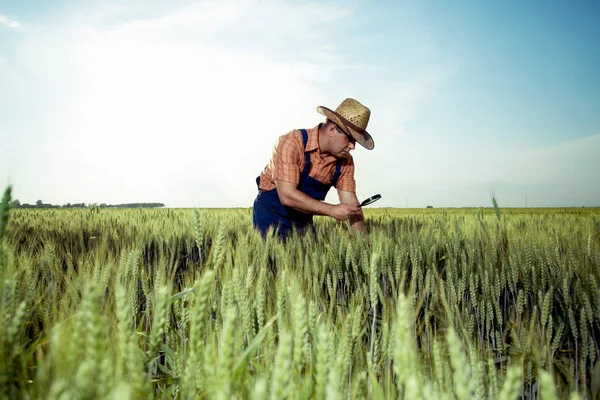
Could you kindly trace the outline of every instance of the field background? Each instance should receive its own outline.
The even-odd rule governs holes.
[[[1,398],[344,398],[579,398],[598,399],[600,384],[600,209],[390,209],[366,208],[369,241],[349,234],[347,224],[317,216],[317,236],[295,237],[285,245],[273,238],[263,240],[251,228],[251,209],[89,209],[8,210],[6,195],[0,211],[0,277],[1,281],[0,380]]]

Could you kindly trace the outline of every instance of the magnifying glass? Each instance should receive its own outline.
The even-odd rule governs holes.
[[[380,194],[376,194],[376,195],[370,197],[363,201],[360,205],[360,207],[362,207],[373,203],[381,198],[381,196]]]

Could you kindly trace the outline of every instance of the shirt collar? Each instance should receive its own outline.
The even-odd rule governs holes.
[[[308,137],[307,145],[306,146],[305,151],[309,151],[318,150],[318,146],[319,128],[322,125],[320,124],[310,129],[307,129]],[[320,155],[320,150],[319,153]]]

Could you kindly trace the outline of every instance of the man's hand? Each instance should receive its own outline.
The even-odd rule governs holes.
[[[334,218],[341,221],[344,221],[353,216],[361,215],[361,209],[358,205],[354,205],[345,203],[341,203],[334,206],[331,215]]]
[[[342,206],[344,205],[349,206],[355,210],[359,211],[349,214],[350,224],[353,230],[357,230],[362,232],[363,234],[367,234],[366,229],[364,223],[364,215],[362,210],[359,206],[359,202],[354,192],[349,192],[338,190],[338,193],[341,204],[338,206]]]

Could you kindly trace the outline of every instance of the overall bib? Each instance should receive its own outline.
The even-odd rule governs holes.
[[[305,232],[308,227],[312,226],[313,216],[288,207],[281,204],[276,188],[269,191],[264,192],[259,189],[258,195],[254,202],[253,213],[253,222],[255,227],[259,229],[264,237],[269,227],[273,226],[281,238],[285,238],[294,228],[300,233]],[[337,160],[335,172],[330,183],[325,184],[309,176],[309,172],[311,167],[310,156],[310,152],[305,151],[305,164],[300,176],[299,183],[297,189],[314,199],[323,201],[331,187],[335,186],[341,174],[342,159]],[[304,150],[308,141],[308,134],[305,129],[301,129],[303,140]],[[258,186],[260,176],[256,180]]]

